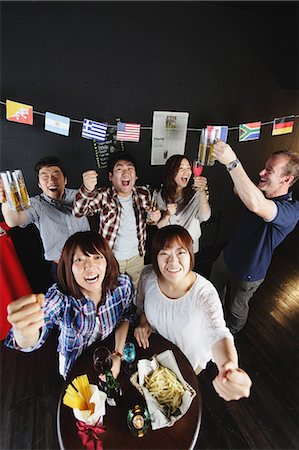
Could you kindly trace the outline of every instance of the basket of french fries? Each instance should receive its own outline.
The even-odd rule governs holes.
[[[132,375],[130,379],[133,384],[145,398],[151,418],[151,425],[153,430],[173,425],[178,420],[187,412],[196,393],[194,389],[185,381],[180,371],[172,351],[168,350],[155,356],[150,360],[143,359],[138,361],[138,371]]]

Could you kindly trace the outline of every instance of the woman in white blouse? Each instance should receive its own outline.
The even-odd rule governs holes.
[[[145,348],[149,347],[150,343],[149,337],[154,330],[178,346],[189,360],[196,373],[205,368],[209,360],[213,359],[217,366],[219,372],[213,382],[216,392],[227,401],[249,396],[251,381],[247,373],[238,367],[238,358],[232,335],[226,326],[223,316],[222,306],[216,290],[210,282],[200,275],[192,271],[194,263],[193,241],[187,230],[178,225],[169,225],[157,231],[153,239],[152,245],[153,263],[144,268],[140,278],[137,294],[137,309],[140,316],[139,324],[135,329],[134,335],[139,345]]]

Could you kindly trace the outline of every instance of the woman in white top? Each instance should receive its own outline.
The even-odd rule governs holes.
[[[187,229],[193,239],[194,253],[197,253],[199,249],[199,239],[201,235],[201,222],[207,221],[211,215],[211,210],[206,193],[207,179],[201,176],[197,177],[192,177],[192,166],[190,161],[185,155],[173,155],[166,161],[163,186],[157,197],[157,204],[158,208],[163,214],[161,219],[157,224],[158,229],[168,225],[180,225]]]
[[[192,271],[194,264],[194,256],[191,236],[182,226],[170,225],[156,232],[152,243],[153,263],[143,269],[138,286],[137,299],[137,311],[140,316],[140,321],[134,332],[135,337],[139,345],[145,348],[149,347],[151,334],[154,330],[178,346],[189,360],[196,373],[205,368],[208,361],[214,360],[218,368],[219,372],[213,383],[216,392],[227,401],[249,396],[251,381],[247,373],[238,367],[238,358],[232,335],[226,326],[223,316],[222,306],[216,290],[210,282],[200,275]]]

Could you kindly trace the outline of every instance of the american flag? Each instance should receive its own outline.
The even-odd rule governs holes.
[[[116,139],[120,141],[128,141],[139,142],[140,134],[140,124],[118,122],[117,127]]]
[[[107,124],[103,123],[99,123],[88,119],[84,119],[82,130],[82,137],[99,141],[105,141],[106,136]]]

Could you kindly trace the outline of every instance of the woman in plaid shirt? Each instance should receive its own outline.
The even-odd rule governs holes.
[[[119,266],[106,240],[96,233],[90,231],[75,233],[66,241],[58,267],[58,277],[59,283],[51,286],[46,294],[33,294],[17,299],[8,305],[8,321],[13,325],[6,339],[6,346],[27,352],[37,349],[43,345],[53,327],[57,326],[60,332],[58,341],[59,361],[59,372],[65,377],[75,361],[88,346],[96,340],[103,340],[115,330],[115,349],[113,353],[113,359],[112,372],[116,378],[119,373],[123,348],[126,340],[130,322],[134,321],[135,317],[133,303],[133,290],[131,281],[128,275],[119,273]]]

